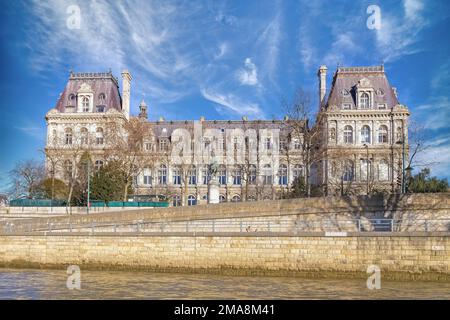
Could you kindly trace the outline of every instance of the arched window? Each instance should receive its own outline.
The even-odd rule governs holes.
[[[72,129],[68,128],[66,128],[65,131],[65,144],[67,145],[71,145],[73,141],[73,136]]]
[[[235,167],[233,171],[233,184],[236,185],[241,185],[242,180],[241,177],[241,168],[239,167]]]
[[[360,108],[363,109],[369,109],[370,105],[370,101],[368,93],[364,92],[363,92],[360,97]]]
[[[273,184],[273,174],[272,169],[270,164],[265,164],[267,165],[264,165],[262,174],[263,176],[263,184],[265,185],[269,185]]]
[[[219,196],[219,203],[223,203],[226,202],[226,198],[225,195],[221,194]]]
[[[279,167],[278,174],[278,184],[281,185],[287,185],[288,183],[288,179],[287,172],[288,174],[287,165],[283,164],[282,163]]]
[[[80,140],[82,145],[88,145],[88,131],[85,127],[81,128],[80,132],[81,136],[80,138],[81,138]]]
[[[352,126],[348,125],[347,124],[344,128],[344,133],[343,131],[344,137],[344,143],[349,144],[353,143],[353,130]]]
[[[103,130],[102,128],[97,128],[96,131],[96,144],[99,145],[103,145],[104,141],[104,137]]]
[[[369,143],[371,142],[371,138],[370,127],[366,125],[364,125],[361,129],[361,143]]]
[[[361,159],[361,166],[360,170],[361,174],[361,181],[366,181],[369,179],[370,181],[371,173],[371,161],[366,159]]]
[[[343,171],[343,175],[342,177],[343,181],[347,182],[355,180],[354,179],[354,165],[352,161],[349,160],[344,163]]]
[[[143,169],[143,184],[148,186],[152,184],[152,178],[151,169],[148,167],[147,167]]]
[[[378,180],[381,181],[388,181],[389,179],[389,166],[387,161],[383,159],[383,160],[380,161],[378,165]]]
[[[75,106],[75,96],[72,92],[72,94],[69,94],[68,99],[68,105],[71,106]]]
[[[189,170],[188,175],[189,185],[196,185],[197,183],[197,171],[195,166],[192,166]]]
[[[219,179],[219,184],[222,185],[226,185],[227,183],[227,171],[225,167],[223,166],[222,165],[219,169],[218,175]]]
[[[241,201],[241,197],[238,195],[234,195],[231,200],[231,202],[239,202]]]
[[[197,204],[197,201],[194,195],[189,195],[188,198],[188,206],[192,206]]]
[[[396,136],[397,142],[401,143],[403,139],[403,132],[402,127],[397,127],[396,134]]]
[[[386,125],[382,125],[379,127],[378,134],[378,143],[388,143],[388,127]]]
[[[254,184],[256,183],[256,179],[257,173],[256,166],[254,165],[249,165],[248,175],[248,184]]]
[[[64,171],[66,179],[70,179],[72,178],[73,170],[73,164],[71,160],[65,160],[64,165]]]
[[[178,167],[174,167],[172,174],[173,182],[174,185],[181,185],[181,169]]]
[[[89,108],[90,102],[88,97],[83,97],[82,100],[82,111],[85,112],[89,112]]]
[[[294,179],[298,178],[302,176],[303,176],[303,167],[301,165],[297,164],[295,165],[294,166],[293,171],[293,175]]]
[[[166,185],[167,183],[167,169],[166,165],[162,164],[158,170],[158,183],[161,185]]]
[[[173,199],[172,205],[175,207],[181,206],[181,199],[180,195],[175,195],[174,194]]]
[[[94,166],[94,170],[97,171],[101,169],[103,165],[104,164],[102,160],[96,160]]]

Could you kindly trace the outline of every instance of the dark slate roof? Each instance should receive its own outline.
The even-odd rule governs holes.
[[[365,78],[369,80],[376,93],[379,89],[382,94],[375,94],[374,104],[382,103],[386,104],[388,109],[400,103],[399,102],[393,89],[388,81],[384,71],[384,66],[372,66],[370,67],[338,67],[338,68],[334,75],[331,88],[326,105],[327,109],[330,106],[335,105],[339,107],[344,103],[350,103],[352,110],[356,105],[356,85],[361,79]],[[341,93],[345,90],[346,90],[350,93],[346,96]]]
[[[241,120],[204,120],[202,123],[202,129],[208,129],[212,128],[217,129],[230,129],[239,128],[244,130],[251,129],[280,129],[280,136],[285,137],[288,135],[290,130],[285,121],[279,120],[249,120],[245,121]],[[191,132],[193,131],[194,125],[194,121],[190,120],[182,121],[165,121],[150,122],[154,132],[157,137],[163,137],[165,136],[170,137],[173,131],[178,128],[184,128]],[[162,131],[166,128],[165,132]]]
[[[68,99],[71,93],[76,96],[77,92],[82,84],[85,83],[89,84],[94,92],[94,110],[97,105],[100,105],[99,100],[99,96],[102,92],[107,96],[104,105],[106,106],[105,113],[108,109],[113,108],[120,111],[122,108],[122,102],[118,86],[118,80],[113,76],[111,72],[101,73],[75,73],[71,72],[69,79],[65,88],[61,94],[56,105],[56,109],[61,112],[64,112],[66,106],[70,104]]]

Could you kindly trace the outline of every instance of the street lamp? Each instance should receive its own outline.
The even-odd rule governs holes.
[[[88,158],[85,162],[87,166],[87,205],[86,209],[88,215],[89,214],[90,200],[90,161]]]
[[[405,172],[406,168],[405,167],[405,136],[403,133],[402,138],[402,140],[401,141],[397,141],[397,144],[402,144],[402,178],[401,183],[402,181],[401,189],[401,193],[404,194],[406,193],[406,189]],[[408,166],[408,170],[411,170],[410,166],[409,168]]]
[[[366,194],[369,195],[369,149],[367,144],[365,142],[363,145],[366,149]]]

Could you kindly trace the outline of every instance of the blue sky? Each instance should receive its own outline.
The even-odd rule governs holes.
[[[398,88],[400,102],[410,107],[413,119],[423,125],[431,148],[422,157],[433,158],[432,172],[441,177],[450,177],[450,41],[450,2],[417,0],[391,1],[170,1],[100,1],[63,0],[31,1],[0,1],[1,68],[0,89],[0,147],[0,191],[6,189],[8,172],[17,160],[43,157],[39,151],[45,144],[45,113],[54,106],[59,94],[64,88],[70,70],[82,72],[97,72],[111,70],[119,78],[121,69],[128,68],[133,75],[131,103],[133,113],[137,113],[139,101],[144,98],[149,106],[149,116],[153,119],[163,116],[167,119],[198,119],[202,115],[208,119],[259,118],[282,118],[281,99],[290,97],[300,85],[317,96],[316,72],[319,65],[326,64],[329,69],[328,84],[337,65],[351,66],[384,64],[390,83]],[[367,28],[368,5],[378,5],[381,11],[381,29]],[[80,29],[67,28],[68,7],[75,4],[80,8]]]

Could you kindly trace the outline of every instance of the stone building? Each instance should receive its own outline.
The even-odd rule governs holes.
[[[391,192],[398,192],[399,185],[398,181],[402,176],[402,158],[408,154],[408,120],[409,112],[406,106],[399,104],[396,88],[390,85],[384,70],[384,66],[362,67],[338,67],[334,73],[330,93],[326,97],[326,67],[322,66],[319,70],[320,96],[320,111],[317,121],[317,128],[321,133],[319,142],[321,159],[318,172],[320,176],[319,180],[328,194],[366,193],[385,190]]]
[[[150,165],[138,169],[134,182],[135,193],[142,195],[161,195],[170,199],[173,205],[206,203],[208,198],[209,166],[213,161],[218,163],[217,177],[220,183],[220,201],[250,201],[276,198],[288,190],[295,178],[304,176],[305,168],[302,155],[302,135],[295,135],[290,124],[293,120],[286,117],[282,120],[248,120],[245,116],[240,120],[207,120],[202,117],[197,121],[172,121],[161,118],[157,121],[147,121],[148,106],[142,100],[138,118],[149,123],[153,135],[142,144],[142,157],[159,156]],[[397,176],[401,173],[402,143],[404,138],[407,152],[407,120],[409,113],[406,107],[399,104],[395,88],[391,87],[385,75],[383,66],[338,68],[334,75],[330,91],[327,96],[326,79],[326,66],[319,68],[319,86],[320,110],[314,130],[318,132],[313,151],[317,160],[311,167],[311,180],[327,194],[363,193],[378,190],[386,190],[394,192],[398,191]],[[47,142],[46,149],[48,170],[64,181],[72,176],[82,154],[88,150],[95,170],[106,163],[105,155],[108,148],[108,124],[114,123],[121,127],[130,119],[130,93],[132,76],[127,70],[122,75],[122,93],[119,92],[118,80],[110,73],[71,73],[67,85],[57,101],[56,107],[47,113]],[[175,163],[172,156],[176,140],[181,131],[192,143],[192,161],[188,163]],[[243,156],[236,162],[237,150],[242,150]],[[252,158],[250,150],[255,151]]]

